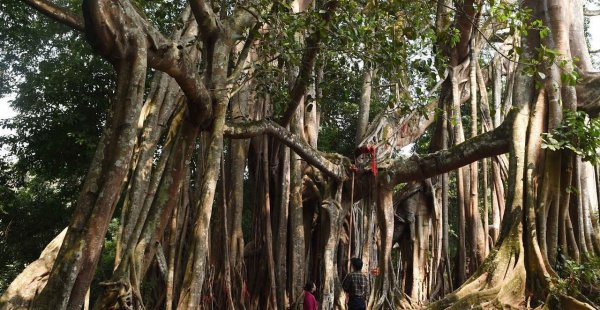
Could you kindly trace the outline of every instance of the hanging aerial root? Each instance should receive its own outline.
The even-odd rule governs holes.
[[[404,293],[399,291],[396,287],[386,286],[379,290],[375,291],[375,294],[371,296],[369,300],[375,300],[367,309],[414,309],[415,307],[410,302],[408,298]],[[375,299],[374,296],[379,296]]]
[[[113,279],[109,281],[100,282],[99,284],[103,289],[104,291],[95,302],[93,309],[122,309],[143,310],[145,308],[140,291],[140,285],[137,279],[137,269],[132,258],[133,253],[130,250],[124,257],[121,264],[127,264],[127,269],[115,273]]]
[[[102,282],[98,284],[105,289],[105,295],[106,300],[102,300],[104,305],[108,305],[107,300],[112,301],[111,308],[119,307],[121,309],[134,309],[133,303],[133,299],[132,288],[130,284],[122,281],[118,281],[114,282]]]

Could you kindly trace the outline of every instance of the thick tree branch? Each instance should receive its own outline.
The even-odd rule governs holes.
[[[210,2],[202,0],[190,0],[190,4],[191,8],[199,27],[201,36],[205,40],[213,39],[219,32],[219,21],[211,6]]]
[[[283,127],[272,121],[265,120],[263,121],[254,121],[243,123],[227,124],[224,131],[226,137],[235,139],[256,137],[255,136],[266,134],[277,138],[303,158],[306,162],[322,171],[329,176],[337,180],[343,180],[347,178],[347,174],[343,164],[336,164],[325,157],[324,154],[313,148],[296,135],[290,132]],[[337,155],[331,155],[337,157],[343,161],[346,160],[349,167],[350,160]]]
[[[402,122],[397,130],[399,130],[399,137],[396,143],[396,147],[401,148],[406,146],[416,141],[427,129],[434,122],[435,118],[435,107],[437,107],[437,101],[432,101],[424,107],[424,110],[429,112],[426,116],[417,111],[413,112],[410,117]]]
[[[316,57],[319,51],[320,39],[321,41],[319,32],[316,32],[306,40],[306,45],[305,52],[302,58],[300,69],[290,93],[290,104],[284,113],[280,122],[283,126],[287,126],[298,107],[305,93],[310,81],[310,77],[316,61]]]
[[[245,66],[246,60],[248,56],[250,50],[258,33],[258,31],[262,25],[262,23],[257,23],[250,31],[246,39],[238,57],[236,64],[233,71],[228,77],[228,81],[233,81],[237,79],[243,71]]]
[[[231,82],[237,79],[245,69],[246,60],[255,40],[257,35],[264,24],[261,20],[259,14],[255,9],[246,7],[241,5],[238,5],[233,15],[233,24],[231,27],[236,35],[241,35],[246,28],[252,27],[249,31],[241,51],[236,62],[234,69],[227,79]],[[272,6],[269,14],[273,14],[279,7],[276,1]]]
[[[510,147],[509,121],[495,129],[468,140],[451,148],[424,155],[417,155],[392,161],[384,161],[379,164],[380,175],[384,177],[390,175],[389,184],[397,184],[413,180],[421,180],[453,170],[481,159],[507,153]],[[278,139],[297,153],[309,164],[314,166],[329,176],[339,180],[347,179],[350,160],[338,155],[327,156],[311,147],[300,138],[279,125],[271,121],[255,121],[239,124],[227,124],[224,132],[226,137],[236,139],[253,137],[263,134],[268,134]],[[327,157],[339,159],[339,164],[331,161]]]
[[[510,147],[510,133],[508,123],[506,122],[494,130],[477,136],[451,148],[424,155],[414,155],[410,157],[396,160],[392,162],[381,164],[382,176],[389,175],[391,178],[389,183],[396,184],[413,180],[421,180],[450,171],[487,157],[496,156],[508,152]]]
[[[584,9],[584,15],[587,17],[597,16],[600,15],[600,11],[599,9],[595,10],[592,10]]]
[[[205,84],[201,73],[196,69],[199,52],[195,46],[187,48],[176,41],[195,41],[199,31],[198,25],[192,17],[188,7],[181,16],[186,26],[181,31],[180,36],[176,36],[173,40],[169,40],[163,37],[161,33],[153,27],[144,19],[141,20],[151,41],[157,43],[149,52],[149,62],[150,66],[166,73],[175,79],[187,98],[189,112],[189,119],[197,125],[203,124],[207,120],[212,117],[212,107],[210,94]]]
[[[259,12],[255,9],[251,7],[247,7],[240,4],[239,3],[236,7],[232,16],[232,29],[235,33],[240,34],[246,29],[255,25],[260,22],[260,17]],[[272,8],[276,7],[275,3]]]
[[[43,14],[55,20],[76,30],[83,32],[84,30],[84,25],[81,17],[71,12],[52,3],[45,0],[22,0],[23,2],[32,7]]]
[[[284,127],[288,125],[291,119],[298,107],[305,93],[310,81],[310,74],[312,73],[320,47],[324,31],[314,31],[306,40],[305,44],[306,46],[301,62],[300,69],[290,93],[290,104],[281,119],[280,124]],[[333,15],[333,11],[337,5],[337,1],[330,1],[325,4],[325,11],[322,15],[322,20],[325,22],[323,27],[327,27]]]
[[[186,97],[190,114],[189,119],[196,124],[205,124],[212,114],[212,108],[210,95],[197,68],[196,62],[198,51],[194,46],[187,48],[180,44],[180,39],[187,41],[197,36],[199,29],[189,9],[185,10],[182,17],[185,27],[175,36],[174,40],[164,37],[162,33],[141,16],[129,1],[121,1],[121,6],[112,6],[102,5],[103,1],[83,1],[83,9],[86,25],[86,33],[88,40],[97,52],[111,62],[118,62],[132,52],[129,47],[127,37],[144,37],[148,43],[147,50],[148,54],[147,61],[149,67],[165,72],[176,80]]]

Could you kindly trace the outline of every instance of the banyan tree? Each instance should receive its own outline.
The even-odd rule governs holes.
[[[579,0],[473,1],[354,1],[350,0],[238,1],[165,1],[172,28],[168,33],[156,23],[158,10],[147,10],[160,1],[106,0],[22,0],[30,9],[70,28],[74,36],[83,36],[96,54],[113,67],[116,83],[103,133],[85,178],[68,227],[12,283],[0,298],[1,309],[283,309],[300,307],[303,283],[315,281],[321,309],[345,309],[345,297],[341,284],[353,256],[361,258],[372,283],[368,309],[417,308],[449,309],[498,308],[594,309],[599,307],[598,288],[586,282],[575,288],[569,280],[568,267],[586,268],[600,253],[597,158],[600,102],[600,76],[594,69],[586,41],[586,16],[595,15]],[[112,274],[90,291],[110,221],[119,222]],[[597,278],[598,269],[587,271]]]

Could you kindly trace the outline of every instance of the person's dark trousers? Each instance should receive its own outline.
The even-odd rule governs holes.
[[[348,303],[348,310],[365,310],[366,308],[366,304],[364,298],[356,296],[350,296]]]

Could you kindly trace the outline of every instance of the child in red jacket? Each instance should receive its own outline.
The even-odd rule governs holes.
[[[314,295],[313,295],[316,290],[316,285],[312,282],[310,281],[305,285],[304,290],[304,296],[303,309],[306,310],[317,310],[318,308],[318,304]]]

